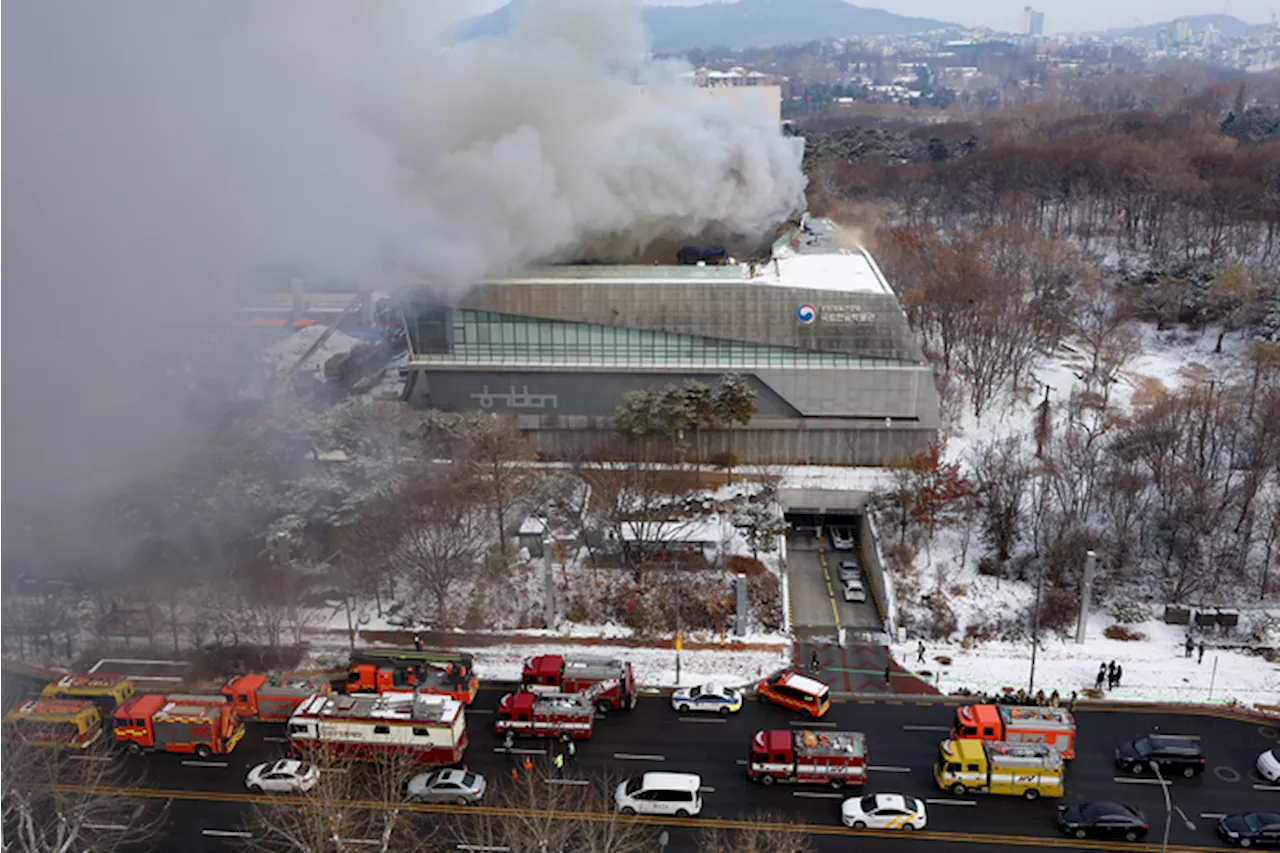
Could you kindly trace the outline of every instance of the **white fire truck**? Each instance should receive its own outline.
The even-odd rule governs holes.
[[[763,730],[754,734],[747,766],[748,779],[768,785],[775,782],[828,785],[837,790],[849,786],[862,786],[866,780],[866,736],[858,732],[795,730]]]
[[[424,764],[448,765],[460,762],[467,744],[464,705],[457,700],[445,695],[417,692],[376,695],[316,695],[304,701],[289,719],[288,734],[293,751],[322,750],[332,755],[368,760],[384,754],[403,753]]]
[[[618,679],[610,679],[598,683],[583,691],[571,694],[524,691],[506,694],[500,701],[495,720],[495,734],[501,736],[507,734],[532,737],[587,739],[592,735],[596,700],[617,688]]]

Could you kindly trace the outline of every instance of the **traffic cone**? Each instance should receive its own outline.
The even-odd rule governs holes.
[[[524,768],[526,772],[531,772],[533,768],[532,762],[530,757],[526,756],[523,763]]]

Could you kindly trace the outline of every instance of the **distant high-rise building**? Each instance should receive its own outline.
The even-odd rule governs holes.
[[[1192,33],[1190,22],[1180,19],[1174,21],[1173,28],[1173,39],[1175,43],[1184,44],[1190,41]]]
[[[1025,6],[1023,14],[1022,31],[1023,35],[1038,36],[1043,34],[1044,18],[1044,13],[1036,10],[1029,6]]]

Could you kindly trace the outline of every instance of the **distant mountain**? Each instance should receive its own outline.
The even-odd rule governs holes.
[[[1230,15],[1210,14],[1182,17],[1177,19],[1188,23],[1192,31],[1201,32],[1211,25],[1228,37],[1236,38],[1245,36],[1250,24]],[[1141,39],[1153,39],[1162,31],[1172,30],[1174,20],[1127,29],[1108,31],[1115,34]]]
[[[796,44],[841,37],[875,35],[902,35],[934,29],[958,28],[958,25],[932,19],[901,16],[884,10],[861,7],[838,0],[740,0],[734,3],[709,3],[693,6],[644,6],[643,16],[655,50],[673,52],[712,47],[744,48]],[[534,0],[513,0],[493,12],[466,20],[454,31],[460,40],[502,35]]]

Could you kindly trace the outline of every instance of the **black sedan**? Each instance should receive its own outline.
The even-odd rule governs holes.
[[[1059,805],[1058,826],[1066,834],[1075,838],[1122,839],[1128,841],[1136,841],[1145,837],[1149,828],[1146,818],[1140,810],[1121,804],[1110,802],[1079,803],[1073,806]]]
[[[1252,812],[1243,814],[1225,816],[1218,822],[1218,832],[1223,839],[1240,847],[1280,847],[1280,813],[1270,812]]]

